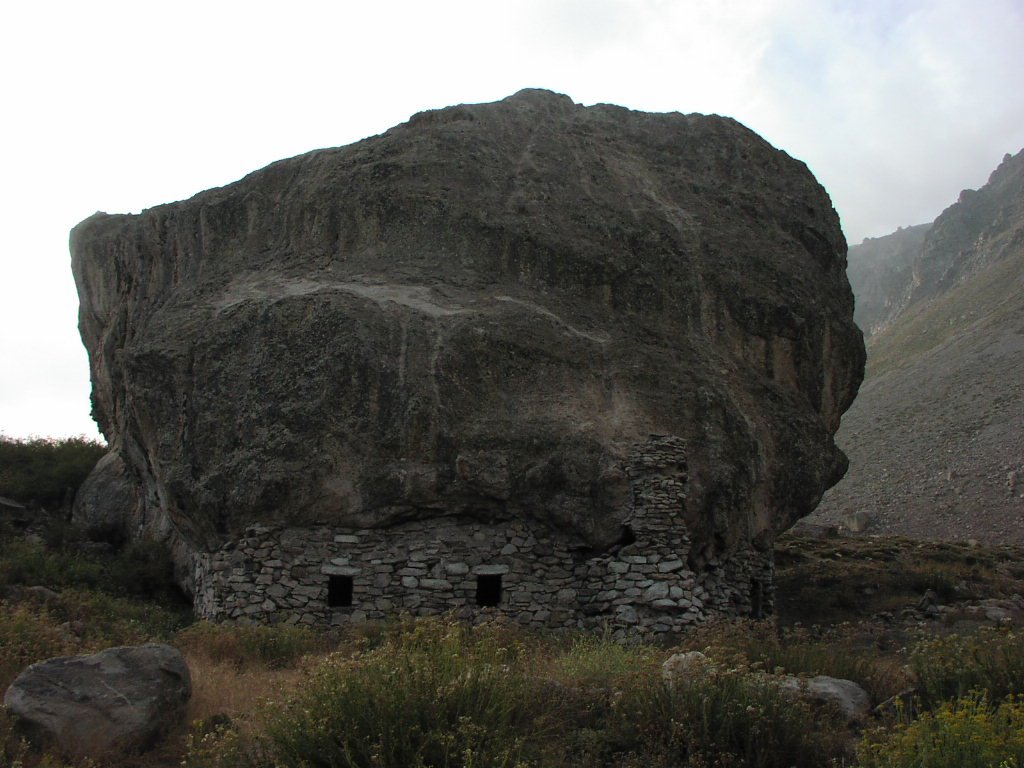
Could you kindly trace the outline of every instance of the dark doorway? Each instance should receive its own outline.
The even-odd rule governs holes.
[[[763,596],[763,588],[762,583],[758,580],[752,580],[750,596],[751,606],[750,616],[755,619],[764,619]]]
[[[500,603],[502,592],[502,576],[499,574],[477,575],[477,582],[476,601],[478,606],[496,606]]]
[[[328,607],[350,607],[353,603],[353,577],[344,575],[330,575],[328,583]]]

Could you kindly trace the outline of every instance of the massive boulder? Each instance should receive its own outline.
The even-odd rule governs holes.
[[[774,536],[811,511],[848,464],[831,439],[861,382],[865,354],[845,273],[847,247],[829,197],[805,166],[733,120],[715,116],[641,113],[610,105],[582,107],[563,95],[531,89],[495,103],[427,111],[375,138],[274,163],[228,186],[134,215],[95,214],[71,232],[72,264],[81,299],[80,329],[90,357],[95,420],[140,487],[144,516],[160,520],[197,550],[216,548],[253,523],[371,528],[456,514],[538,520],[596,552],[621,542],[632,490],[623,466],[632,446],[655,435],[679,437],[687,445],[688,485],[682,518],[692,541],[692,566],[741,546],[769,549]]]

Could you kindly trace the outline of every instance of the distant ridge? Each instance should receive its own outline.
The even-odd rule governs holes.
[[[868,336],[867,377],[853,406],[845,415],[837,439],[852,461],[847,477],[825,497],[812,519],[839,523],[857,514],[856,526],[872,531],[942,539],[973,539],[993,543],[1024,543],[1024,151],[1006,157],[981,190],[967,190],[930,225],[912,227],[850,249],[849,272],[857,303],[855,316]]]
[[[929,223],[905,228],[884,237],[865,239],[862,244],[850,248],[848,259],[848,276],[856,298],[855,320],[868,338],[889,325],[905,308],[913,280],[913,267],[915,259],[921,254],[926,235],[933,225]]]

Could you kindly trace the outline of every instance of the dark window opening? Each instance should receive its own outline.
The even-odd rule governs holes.
[[[623,546],[627,546],[636,542],[636,536],[630,525],[622,525],[620,537],[617,543]]]
[[[761,582],[754,579],[751,583],[751,590],[750,597],[751,605],[750,616],[755,619],[760,619],[764,618],[763,601],[763,587]]]
[[[328,583],[328,607],[351,607],[353,604],[353,577],[342,575],[330,575]]]
[[[476,601],[478,606],[488,607],[489,606],[496,606],[500,603],[502,591],[502,578],[500,574],[492,575],[477,575],[477,582]]]

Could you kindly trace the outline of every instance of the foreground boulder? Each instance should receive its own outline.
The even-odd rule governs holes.
[[[155,738],[178,721],[191,694],[190,673],[180,652],[168,645],[148,644],[143,646],[112,648],[90,656],[59,657],[31,665],[20,674],[4,694],[4,706],[20,718],[34,739],[74,757],[100,757],[119,752],[134,752],[150,746]]]
[[[500,102],[426,112],[378,137],[276,163],[231,185],[135,215],[94,215],[72,231],[72,262],[81,299],[80,327],[90,357],[95,417],[140,490],[140,525],[166,530],[194,554],[189,585],[204,616],[313,622],[373,619],[398,611],[490,610],[546,627],[588,624],[664,632],[717,613],[758,615],[771,609],[773,537],[810,512],[847,466],[831,438],[860,384],[865,354],[845,273],[846,245],[829,198],[805,167],[729,118],[640,113],[606,105],[584,108],[553,92],[525,91]]]
[[[835,707],[849,721],[857,722],[865,720],[871,712],[870,696],[862,687],[853,681],[820,675],[805,679],[790,675],[782,676],[780,684],[783,689],[799,694],[814,702]]]

